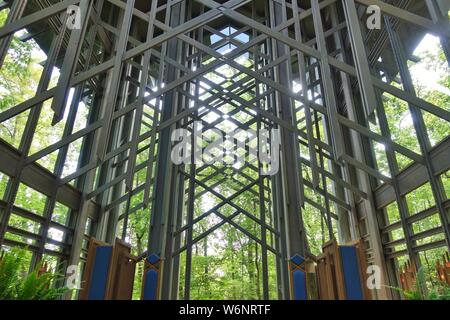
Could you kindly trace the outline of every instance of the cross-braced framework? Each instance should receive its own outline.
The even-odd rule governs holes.
[[[384,1],[376,0],[231,0],[227,1],[197,0],[142,1],[138,0],[13,0],[0,2],[3,25],[0,29],[0,70],[10,70],[28,43],[43,55],[42,63],[27,75],[37,81],[23,79],[14,86],[30,86],[24,96],[8,99],[9,83],[0,83],[0,149],[0,213],[0,243],[4,246],[27,246],[31,253],[31,268],[45,257],[54,257],[62,270],[69,265],[79,265],[83,270],[89,235],[112,243],[117,236],[130,242],[130,227],[145,220],[139,243],[141,251],[158,254],[164,260],[159,297],[192,299],[191,288],[193,248],[222,239],[224,234],[237,231],[256,247],[260,298],[290,299],[288,258],[296,254],[310,256],[315,236],[307,232],[312,219],[323,223],[324,241],[337,237],[342,242],[359,239],[364,240],[367,263],[381,267],[382,284],[397,285],[397,267],[405,257],[420,266],[422,253],[437,249],[447,250],[450,246],[448,176],[450,165],[450,106],[448,97],[436,103],[420,93],[412,78],[410,63],[418,60],[413,51],[426,34],[437,37],[446,68],[450,57],[450,31],[445,1],[423,0]],[[232,164],[208,161],[176,165],[171,159],[173,130],[183,128],[193,133],[200,124],[207,141],[214,141],[216,135],[230,136],[239,142],[233,152],[225,151],[225,158],[242,157]],[[261,174],[264,164],[249,149],[258,147],[257,136],[239,137],[239,130],[279,129],[281,134],[279,171],[272,175]],[[414,147],[399,140],[389,103],[403,109],[412,118],[409,128]],[[407,198],[426,188],[430,203],[423,208],[410,207]],[[368,29],[368,6],[376,6],[381,12],[381,28]],[[374,297],[387,298],[394,294],[385,286],[373,291]],[[79,24],[74,26],[66,9],[77,5]],[[416,229],[416,223],[432,218],[435,224],[426,230]],[[445,130],[437,137],[432,126],[439,121]],[[27,199],[37,197],[43,205],[29,207]],[[191,136],[190,149],[205,149]]]

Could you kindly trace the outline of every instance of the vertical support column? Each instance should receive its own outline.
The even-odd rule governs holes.
[[[140,127],[141,121],[136,121],[131,113],[127,113],[123,118],[119,120],[120,125],[116,126],[113,139],[114,148],[120,148],[122,141],[133,141],[132,134],[133,127]],[[116,237],[117,228],[120,212],[119,206],[116,206],[104,213],[107,216],[105,228],[105,238],[107,242],[112,243]],[[124,153],[121,153],[118,159],[117,164],[114,168],[108,168],[110,175],[107,181],[109,182],[116,177],[125,174],[132,180],[134,176],[134,171],[130,171],[131,167],[128,156]],[[105,190],[103,199],[110,203],[117,199],[127,192],[126,181],[122,181],[113,185],[111,192]],[[120,107],[124,108],[134,101],[134,97],[137,96],[137,88],[127,83],[123,86],[121,97]],[[140,71],[138,68],[133,68],[131,65],[127,65],[126,71],[127,77],[134,79],[138,79]],[[125,212],[124,222],[123,226],[127,226],[128,222],[128,212]],[[132,193],[131,191],[128,193],[128,197],[131,201]]]
[[[377,217],[377,211],[375,207],[369,175],[361,170],[356,169],[355,176],[355,183],[360,186],[361,190],[368,194],[368,199],[360,199],[357,204],[357,210],[362,210],[361,214],[365,213],[367,220],[367,226],[370,237],[370,241],[373,258],[373,263],[381,269],[381,283],[388,284],[388,279],[386,271],[386,265]],[[358,161],[365,163],[365,157],[363,143],[358,133],[354,132],[349,132],[348,137],[351,142],[348,147]],[[358,122],[358,114],[357,110],[361,110],[360,106],[357,105],[351,94],[352,90],[350,81],[346,81],[344,85],[348,88],[344,89],[346,95],[351,95],[345,98],[349,103],[347,107],[349,118],[353,121]],[[386,287],[381,287],[381,289],[376,291],[379,299],[388,299],[390,296],[390,290]]]
[[[98,158],[102,161],[104,160],[110,146],[112,150],[120,144],[121,136],[121,132],[130,125],[130,113],[114,122],[114,110],[123,108],[126,103],[128,85],[122,83],[127,76],[131,76],[132,67],[122,62],[122,57],[128,46],[128,40],[131,29],[131,23],[133,19],[133,12],[135,0],[127,2],[125,9],[120,11],[121,27],[119,37],[115,44],[115,50],[114,65],[111,71],[112,75],[107,84],[105,98],[107,107],[104,111],[102,118],[102,127],[100,130],[100,143],[98,147],[97,154]],[[112,201],[113,196],[116,196],[122,187],[122,182],[106,190],[98,197],[98,201],[101,205],[97,234],[97,238],[109,242],[113,242],[115,237],[118,215],[117,206],[109,211],[105,211],[106,205]],[[110,164],[112,160],[110,159],[103,162],[100,175],[100,185],[109,183],[123,169],[123,161],[119,161],[117,166],[113,167]]]
[[[360,189],[368,194],[368,199],[360,199],[356,204],[356,210],[364,212],[367,218],[367,226],[370,237],[370,241],[373,259],[373,263],[381,269],[381,283],[385,284],[389,284],[388,280],[388,276],[381,238],[379,230],[379,226],[377,218],[377,211],[375,207],[374,202],[371,183],[369,175],[361,170],[356,169],[354,173],[350,169],[348,164],[344,164],[344,173],[345,177],[360,187]],[[366,119],[365,114],[361,114],[363,110],[355,98],[355,93],[352,84],[350,76],[344,72],[341,72],[342,83],[345,102],[348,113],[348,118],[356,123],[360,123],[362,118]],[[367,163],[365,153],[364,142],[359,134],[351,130],[346,132],[346,136],[350,142],[346,147],[346,152],[353,155],[355,159],[363,163]],[[376,296],[380,299],[387,299],[391,297],[391,291],[384,285],[381,289],[376,291]],[[356,28],[360,28],[359,21],[346,20],[347,25],[354,24],[353,29],[354,33]],[[344,51],[341,58],[346,62],[350,59]],[[358,223],[357,219],[354,223]]]
[[[175,231],[180,229],[183,223],[186,213],[190,217],[194,216],[187,213],[188,207],[185,202],[186,182],[186,177],[178,171],[176,179],[176,185],[178,197],[175,199],[175,203],[172,209],[176,218],[173,220],[170,232],[168,236],[172,237],[172,243],[170,255],[174,252],[179,250],[182,242],[182,235],[180,234],[175,235]],[[168,292],[163,292],[167,297],[173,300],[177,300],[179,297],[180,273],[180,254],[174,256],[169,266],[170,268],[170,279],[171,283],[167,284]],[[191,71],[194,62],[186,57],[193,55],[193,48],[190,44],[184,43],[181,51],[181,56],[180,58],[185,66]],[[180,107],[178,113],[188,109],[190,105],[190,99],[183,95],[181,99]],[[189,20],[192,15],[192,3],[183,3],[186,9],[186,19]],[[191,92],[192,83],[184,83],[183,86],[187,92]],[[192,189],[188,188],[189,195],[195,191],[195,187]],[[190,182],[195,176],[194,172],[192,177],[188,178]],[[195,167],[194,160],[189,168]],[[192,30],[191,34],[192,38],[194,33]],[[181,127],[185,123],[182,120]],[[185,171],[186,165],[184,165],[183,171]],[[198,87],[196,90],[198,97]],[[191,222],[193,218],[188,218]],[[189,248],[186,253],[190,252]],[[185,273],[185,281],[187,277]],[[191,138],[194,138],[193,133]],[[192,236],[190,240],[192,241]]]
[[[134,125],[132,133],[132,145],[130,149],[130,153],[128,163],[128,175],[126,181],[127,188],[131,191],[133,188],[133,179],[136,163],[138,147],[138,142],[143,114],[144,99],[147,91],[148,80],[150,68],[151,50],[144,53],[141,63],[142,69],[140,76],[140,82],[138,91],[137,106],[134,120]],[[154,24],[156,17],[157,5],[157,1],[152,2],[148,23],[146,40],[147,42],[153,39],[154,29]]]
[[[290,295],[289,285],[290,285],[288,272],[285,271],[288,270],[288,259],[286,237],[287,239],[286,225],[283,213],[282,194],[282,190],[281,173],[276,175],[271,178],[272,190],[272,200],[273,204],[272,208],[273,212],[275,229],[279,231],[280,235],[276,241],[276,250],[281,254],[277,258],[277,262],[276,266],[277,270],[278,288],[280,299],[289,299]]]
[[[306,126],[306,130],[308,142],[308,148],[310,161],[311,165],[312,179],[312,184],[315,189],[319,184],[319,172],[317,162],[317,156],[315,146],[313,142],[314,138],[311,110],[310,105],[308,99],[308,85],[306,75],[306,65],[305,56],[302,51],[297,50],[298,71],[300,80],[301,90],[302,95],[305,101],[303,106],[304,110]],[[292,6],[293,16],[295,20],[294,24],[295,30],[295,40],[302,42],[303,34],[300,25],[299,9],[298,6],[297,1],[293,1]]]
[[[120,33],[118,41],[116,44],[115,49],[114,65],[112,71],[112,76],[109,80],[105,90],[105,95],[108,107],[104,114],[102,119],[101,138],[101,143],[97,151],[97,156],[103,161],[108,149],[113,121],[113,115],[116,108],[116,103],[117,101],[123,67],[122,58],[127,48],[130,29],[133,16],[133,12],[135,0],[131,0],[126,2],[125,12],[123,13]]]
[[[179,167],[173,166],[173,172],[170,183],[172,189],[171,193],[172,197],[169,206],[169,213],[167,223],[166,238],[163,269],[162,274],[165,276],[162,278],[161,289],[161,299],[169,299],[171,294],[172,286],[174,279],[174,260],[172,256],[174,249],[174,239],[173,235],[177,221],[179,212],[179,208],[178,203],[183,201],[184,186],[184,177],[179,172]],[[185,1],[174,5],[173,11],[175,15],[180,15],[178,19],[181,24],[184,20],[181,14],[185,8]],[[177,95],[173,104],[174,114],[178,113],[182,108],[180,97]],[[176,61],[181,61],[182,45],[181,41],[177,46],[175,53],[176,55]]]
[[[265,226],[266,224],[266,212],[264,196],[265,181],[266,177],[262,175],[262,164],[259,158],[258,161],[258,184],[260,221],[261,221],[260,229],[261,235],[261,254],[263,293],[263,300],[269,300],[268,267],[267,244],[267,230]],[[258,72],[259,66],[259,53],[256,47],[253,51],[254,68],[256,72]],[[257,114],[257,131],[261,133],[262,125],[262,119],[260,113]],[[260,82],[255,78],[255,92],[256,96],[260,96]],[[256,12],[255,1],[252,4],[252,17],[255,21],[257,19]],[[258,109],[261,109],[261,104],[259,99],[256,103]],[[256,38],[256,32],[253,28],[252,38]],[[258,150],[261,150],[260,139],[258,139]]]
[[[303,194],[303,184],[299,170],[297,135],[285,128],[281,128],[281,178],[279,181],[281,185],[280,196],[276,201],[281,201],[283,210],[283,218],[287,234],[287,256],[283,258],[287,260],[289,256],[300,255],[304,256],[307,249],[306,235],[301,214],[301,207],[304,203]],[[295,116],[293,110],[292,100],[286,95],[278,93],[276,101],[276,109],[281,119],[293,124],[295,123]],[[275,27],[287,20],[286,5],[285,0],[280,3],[270,0],[269,7],[271,23],[271,27]],[[289,72],[289,65],[291,60],[287,59],[276,67],[275,80],[283,86],[287,88],[292,88]],[[285,45],[275,40],[272,42],[273,50],[273,60],[285,55],[290,51]],[[287,273],[286,269],[281,273]],[[286,34],[287,30],[281,31]]]
[[[304,254],[306,247],[306,237],[301,216],[301,207],[304,203],[303,196],[303,185],[299,182],[300,176],[297,159],[298,151],[296,135],[285,128],[281,128],[282,144],[281,142],[282,158],[281,166],[282,170],[283,201],[288,233],[288,252],[291,254]],[[277,104],[276,108],[281,118],[290,123],[294,123],[294,117],[291,99],[283,94],[278,94],[276,102]],[[291,86],[289,74],[289,68],[290,58],[287,61],[280,64],[275,75],[275,80],[285,87],[290,88]],[[273,8],[274,23],[273,26],[277,26],[286,20],[286,6],[271,1],[271,8]],[[274,59],[286,55],[288,49],[285,45],[277,41],[274,52]]]
[[[174,206],[174,210],[176,210],[176,218],[173,224],[174,228],[173,230],[177,230],[181,228],[183,221],[183,215],[185,210],[184,198],[183,196],[186,188],[185,177],[184,175],[179,174],[177,183],[178,187],[178,191],[179,196],[177,200],[176,209]],[[170,286],[170,294],[169,298],[173,300],[177,300],[178,298],[179,287],[180,271],[180,255],[176,255],[178,256],[173,257],[173,261],[171,267],[171,278],[172,282]],[[179,250],[181,243],[182,239],[181,235],[176,235],[173,240],[173,251]]]
[[[91,200],[87,199],[87,194],[92,191],[95,183],[96,170],[90,170],[84,177],[78,181],[77,186],[79,188],[83,191],[80,208],[73,222],[74,235],[73,235],[71,251],[68,262],[68,266],[73,265],[78,265],[84,237],[87,218],[92,204]],[[96,158],[96,152],[99,141],[99,132],[97,131],[86,137],[86,141],[83,144],[82,152],[79,163],[88,163],[95,162]],[[99,91],[93,99],[92,111],[89,117],[89,122],[91,123],[95,122],[98,117],[98,115],[105,107],[105,99],[102,100],[102,95]]]
[[[279,231],[279,235],[275,240],[275,249],[279,254],[276,260],[276,268],[278,292],[279,299],[286,300],[290,298],[290,285],[288,269],[287,236],[283,202],[283,193],[281,173],[280,171],[275,175],[271,176],[271,190],[272,212],[275,229]],[[268,37],[264,43],[266,57],[264,57],[264,66],[270,62],[268,57],[273,57],[276,50],[276,46],[272,46],[272,41]],[[271,94],[267,99],[267,106],[268,110],[274,110],[276,105],[276,99],[275,94]],[[266,11],[266,22],[269,26],[270,21],[273,20],[273,15],[269,15],[269,6],[267,5],[265,9]],[[274,69],[269,69],[265,74],[266,77],[275,78]]]
[[[367,54],[365,48],[359,24],[359,19],[354,0],[344,0],[343,2],[345,15],[347,23],[347,27],[350,38],[351,46],[355,62],[359,87],[366,113],[366,117],[370,116],[375,109],[376,103],[375,91],[372,83],[371,74],[367,58]]]
[[[313,16],[315,32],[318,50],[320,51],[320,71],[321,81],[323,85],[323,93],[326,104],[327,111],[327,115],[331,137],[334,156],[335,161],[340,161],[345,152],[345,148],[343,142],[342,130],[339,122],[337,116],[338,115],[336,97],[332,77],[331,69],[329,63],[329,58],[327,50],[326,41],[323,29],[322,19],[320,6],[318,0],[312,0],[311,4]]]
[[[264,195],[264,183],[265,177],[261,175],[262,165],[258,159],[258,173],[259,175],[258,180],[259,202],[259,208],[260,216],[259,218],[261,222],[260,228],[261,236],[261,256],[262,272],[263,294],[263,299],[268,301],[269,297],[268,274],[267,239],[266,218],[265,206]],[[261,129],[261,117],[262,116],[258,115],[257,127],[259,133]],[[260,143],[258,139],[258,150],[261,150]]]
[[[191,163],[189,167],[190,173],[188,184],[188,194],[187,203],[186,220],[189,227],[186,232],[186,252],[184,294],[183,298],[186,300],[190,300],[190,289],[192,265],[192,253],[193,231],[194,208],[195,196],[195,179],[197,168],[195,161],[196,154],[201,153],[201,147],[198,141],[198,137],[199,129],[195,122],[192,126],[191,147]],[[200,82],[198,77],[195,82],[195,98],[198,99],[200,94]],[[197,69],[201,66],[202,55],[199,50],[197,53],[197,60],[194,62]],[[197,40],[202,43],[203,33],[203,28],[199,28],[197,35]],[[204,7],[202,4],[199,10],[201,15],[204,13]],[[196,111],[194,115],[198,116],[198,111]]]
[[[157,162],[155,182],[155,195],[149,233],[148,253],[160,255],[164,264],[172,262],[167,259],[172,259],[170,250],[165,249],[171,247],[171,240],[166,239],[171,233],[169,227],[177,210],[172,204],[172,200],[177,198],[177,189],[174,182],[176,173],[175,168],[170,158],[171,152],[171,145],[170,136],[172,131],[172,127],[167,127],[160,132],[159,151]],[[179,25],[183,20],[183,14],[184,2],[169,1],[167,4],[166,19],[166,24],[173,28]],[[164,95],[161,122],[167,121],[177,113],[177,101],[178,96],[174,89]],[[159,292],[158,297],[166,297],[170,288],[171,282],[170,266],[167,267],[161,275],[163,286],[158,287]],[[179,48],[179,39],[173,38],[168,41],[167,53],[169,58],[175,61],[179,60],[178,50]],[[167,71],[165,83],[169,83],[175,80],[178,73],[177,69],[172,65],[167,65]]]
[[[345,198],[351,207],[350,212],[337,205],[335,207],[339,217],[338,226],[338,238],[341,243],[345,243],[359,238],[359,234],[357,231],[357,217],[355,196],[352,191],[343,188],[334,183],[334,188],[337,197],[343,199]],[[338,177],[351,184],[351,181],[347,164],[345,164],[343,168],[332,161],[328,162],[333,174]],[[334,32],[334,40],[336,48],[339,52],[337,58],[345,61],[345,55],[342,36],[340,32]],[[335,3],[330,6],[330,18],[332,27],[337,27],[339,23],[338,17],[337,4]],[[347,83],[348,77],[344,72],[341,72],[341,76],[343,83]]]

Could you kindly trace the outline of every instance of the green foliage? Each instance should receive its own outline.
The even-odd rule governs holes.
[[[406,300],[450,300],[450,286],[442,282],[435,280],[433,286],[430,290],[425,289],[427,288],[426,274],[425,268],[419,267],[417,274],[416,281],[412,290],[407,291],[400,288],[390,287],[395,290],[400,292]]]
[[[0,112],[7,110],[24,101],[33,97],[36,89],[40,74],[36,62],[33,57],[33,50],[34,46],[33,42],[22,43],[17,37],[13,37],[3,65],[0,71]],[[16,147],[19,147],[21,136],[25,126],[29,112],[26,111],[0,124],[0,137],[4,140]],[[7,19],[7,12],[0,11],[0,25]]]
[[[430,290],[428,297],[429,300],[450,300],[450,286],[446,284],[440,283],[441,284],[437,286]]]
[[[51,287],[53,283],[63,278],[61,275],[55,273],[47,272],[39,275],[39,267],[27,274],[26,269],[25,257],[27,250],[14,247],[11,251],[2,251],[2,255],[0,261],[0,300],[55,300],[59,298],[68,291],[68,287],[56,288]]]
[[[423,267],[422,267],[418,269],[417,273],[416,282],[412,291],[404,293],[407,299],[411,300],[416,299],[422,300],[426,299],[426,295],[424,291],[424,289],[426,286],[426,282],[425,271]]]
[[[25,256],[25,251],[21,251],[17,249],[13,249],[13,250],[10,254],[3,252],[3,256],[0,261],[0,299],[7,299],[14,296],[15,287],[20,278],[19,273],[21,269],[21,265],[23,260]]]

